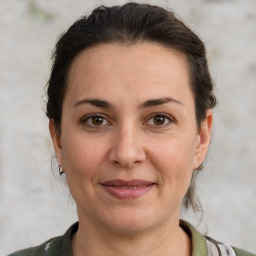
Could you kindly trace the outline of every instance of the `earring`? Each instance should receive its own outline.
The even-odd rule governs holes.
[[[61,167],[61,165],[58,165],[59,171],[59,175],[61,176],[64,172]]]
[[[197,169],[199,171],[203,171],[204,170],[204,166],[202,162]]]

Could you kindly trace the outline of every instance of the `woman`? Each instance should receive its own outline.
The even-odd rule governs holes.
[[[216,104],[211,77],[208,70],[204,45],[196,35],[171,13],[157,6],[130,3],[120,7],[100,7],[94,10],[91,15],[75,22],[59,40],[56,46],[53,66],[48,85],[47,115],[49,119],[49,129],[53,142],[61,174],[65,173],[70,191],[77,205],[79,222],[70,227],[64,235],[50,240],[36,247],[17,252],[11,255],[88,255],[194,255],[254,255],[244,251],[202,236],[192,225],[179,219],[182,203],[187,208],[191,205],[195,211],[198,207],[194,192],[196,171],[203,169],[203,163],[210,142],[213,118],[212,109]]]

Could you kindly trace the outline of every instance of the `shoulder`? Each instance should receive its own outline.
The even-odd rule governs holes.
[[[247,251],[234,247],[224,243],[219,242],[207,236],[205,236],[208,250],[208,255],[213,256],[217,255],[216,256],[220,255],[225,256],[225,255],[230,256],[256,256],[256,254],[251,253]]]
[[[232,247],[235,252],[236,256],[256,256],[256,254],[243,250],[235,247]]]
[[[7,256],[60,256],[58,255],[67,256],[72,256],[71,243],[71,238],[73,233],[75,233],[78,228],[78,223],[75,223],[67,230],[63,236],[61,236],[55,237],[37,246],[21,250],[13,253]]]
[[[57,237],[49,240],[40,245],[33,247],[32,247],[15,252],[7,256],[41,256],[56,255],[52,253],[55,251],[58,251],[60,247],[61,242],[60,241],[62,240],[61,237]]]
[[[232,256],[256,256],[256,254],[248,252],[244,250],[240,249],[237,248],[224,243],[219,242],[207,236],[204,236],[198,232],[196,228],[188,222],[181,220],[180,222],[180,226],[186,231],[191,238],[192,242],[192,246],[193,250],[192,255],[195,256],[225,256],[223,255]]]

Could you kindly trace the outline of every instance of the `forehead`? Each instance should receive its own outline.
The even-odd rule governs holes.
[[[69,74],[67,94],[77,94],[76,97],[86,92],[88,94],[93,91],[94,93],[103,94],[102,90],[110,95],[114,90],[123,93],[134,90],[138,95],[141,91],[146,98],[147,93],[160,93],[162,94],[170,92],[170,88],[174,92],[176,89],[176,94],[180,94],[187,90],[190,90],[187,63],[185,56],[177,51],[167,48],[157,44],[144,42],[131,45],[122,45],[114,43],[102,44],[89,48],[81,52],[74,60],[71,66]]]
[[[146,42],[142,42],[134,44],[128,45],[114,43],[110,43],[100,44],[89,48],[84,50],[78,54],[73,61],[71,66],[70,73],[71,74],[76,71],[78,67],[82,65],[86,68],[100,68],[104,70],[112,64],[119,64],[122,62],[124,65],[127,64],[126,69],[128,72],[132,66],[127,65],[133,63],[140,66],[140,71],[145,70],[149,68],[154,64],[154,70],[158,66],[158,70],[163,69],[174,70],[178,62],[185,68],[187,72],[187,66],[188,64],[185,56],[181,53],[174,49],[168,48],[156,43]]]

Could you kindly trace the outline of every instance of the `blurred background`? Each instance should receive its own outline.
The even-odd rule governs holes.
[[[51,167],[51,160],[53,152],[48,130],[48,121],[44,114],[44,101],[45,85],[49,75],[51,53],[58,36],[64,31],[79,17],[89,13],[95,6],[102,5],[122,4],[129,1],[85,0],[0,0],[0,242],[0,255],[5,255],[16,250],[38,244],[54,236],[61,235],[77,219],[75,205],[64,182],[59,178],[57,170]],[[181,216],[190,221],[203,232],[216,239],[251,251],[256,252],[255,234],[256,230],[256,58],[256,0],[177,0],[159,1],[143,1],[146,3],[157,4],[171,9],[202,38],[206,45],[212,74],[215,81],[218,104],[215,110],[215,121],[212,142],[204,170],[198,177],[198,193],[204,209],[203,220],[189,212]]]

